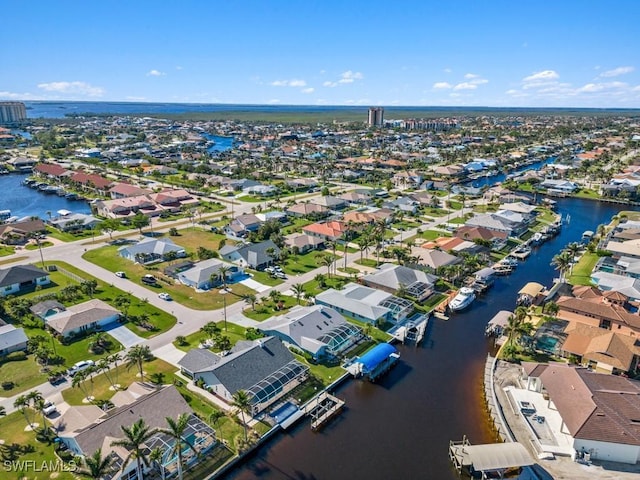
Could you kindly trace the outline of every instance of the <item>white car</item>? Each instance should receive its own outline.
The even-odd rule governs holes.
[[[49,416],[55,413],[57,413],[57,409],[53,401],[46,401],[44,405],[43,412],[45,416]]]
[[[164,300],[167,301],[171,301],[172,299],[172,298],[169,293],[163,292],[158,294],[159,298]]]
[[[73,376],[77,373],[91,367],[95,364],[93,360],[84,360],[86,361],[82,361],[78,362],[71,367],[67,372],[69,376]]]
[[[120,278],[126,278],[126,273],[122,271],[118,271],[114,273],[116,274],[115,275]]]

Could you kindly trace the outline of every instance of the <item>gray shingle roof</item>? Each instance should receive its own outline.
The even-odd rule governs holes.
[[[380,267],[379,271],[366,275],[363,279],[364,282],[379,285],[397,290],[401,284],[407,287],[418,282],[431,286],[437,281],[437,277],[418,270],[412,269],[404,266],[391,264],[385,264]]]
[[[178,363],[179,366],[192,373],[211,370],[216,364],[220,362],[221,357],[207,349],[199,349],[191,349]]]
[[[18,265],[3,269],[0,270],[0,288],[25,282],[29,282],[41,277],[48,276],[47,272],[31,265]]]
[[[0,351],[10,348],[14,347],[23,343],[27,342],[28,338],[23,329],[21,328],[16,328],[11,325],[0,326]]]

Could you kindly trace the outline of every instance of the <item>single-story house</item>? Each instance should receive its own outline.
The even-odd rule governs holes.
[[[287,214],[297,217],[304,217],[317,219],[320,218],[324,218],[328,216],[330,212],[328,208],[324,206],[312,203],[299,203],[290,207],[286,210]]]
[[[330,307],[342,314],[353,318],[357,320],[375,324],[388,322],[393,323],[404,320],[415,310],[412,302],[383,291],[350,282],[342,290],[328,289],[316,296],[316,304]]]
[[[238,216],[229,223],[224,229],[225,233],[232,238],[245,238],[250,233],[258,230],[262,224],[262,222],[256,215],[250,214],[246,214]]]
[[[35,304],[30,307],[30,311],[36,316],[44,320],[48,317],[57,313],[59,313],[65,310],[64,305],[56,300],[46,300]]]
[[[52,226],[62,231],[76,231],[92,229],[101,221],[92,215],[77,213],[70,213],[65,215],[62,215],[49,221]]]
[[[0,319],[0,357],[16,351],[23,351],[27,349],[28,338],[23,329],[21,328],[17,328],[10,324],[6,324]]]
[[[239,277],[244,276],[244,271],[241,267],[213,258],[195,263],[193,267],[178,273],[178,280],[185,285],[190,286],[198,290],[207,290],[222,284],[220,273],[221,268],[226,267],[227,271],[226,275],[227,283],[233,283],[237,281]]]
[[[326,248],[325,242],[323,239],[302,233],[293,233],[285,237],[285,245],[293,249],[293,248],[297,247],[300,254],[304,254],[312,250],[321,250]]]
[[[419,247],[411,247],[411,255],[418,257],[418,263],[429,267],[434,270],[438,269],[439,267],[456,264],[462,261],[459,257],[450,254],[444,251]]]
[[[50,283],[50,279],[48,273],[32,265],[16,265],[4,269],[0,269],[0,296],[6,296],[16,294],[26,289],[38,286],[46,285]]]
[[[105,326],[117,321],[121,315],[120,311],[99,299],[93,299],[83,303],[69,307],[65,310],[46,317],[45,322],[46,326],[64,337],[90,330],[93,330]]]
[[[403,289],[410,296],[414,298],[418,301],[423,301],[433,294],[435,284],[437,277],[422,271],[395,264],[386,263],[380,266],[377,271],[364,276],[362,279],[362,283],[367,286],[379,289],[393,294],[397,294],[398,290]]]
[[[46,234],[46,224],[40,219],[33,220],[29,219],[12,223],[9,223],[0,225],[0,242],[10,245],[16,245],[26,243],[33,234]]]
[[[331,210],[341,210],[347,207],[348,202],[341,198],[329,195],[310,199],[310,203],[325,207]]]
[[[267,240],[259,243],[252,243],[234,246],[230,245],[225,245],[219,252],[222,259],[234,263],[243,267],[247,267],[257,270],[262,270],[273,263],[280,253],[280,248],[271,240]]]
[[[202,379],[209,391],[229,404],[233,402],[233,395],[240,390],[246,391],[250,399],[252,416],[257,414],[307,379],[308,375],[308,367],[300,363],[280,340],[274,337],[266,337],[252,341],[238,341],[228,355],[219,356],[209,350],[191,349],[178,363],[182,373],[195,380]]]
[[[566,180],[557,179],[545,179],[539,186],[548,190],[551,191],[567,193],[573,193],[578,189],[578,185],[574,182]]]
[[[347,350],[363,338],[362,330],[356,326],[346,321],[344,317],[336,311],[323,305],[316,305],[305,307],[297,307],[282,315],[273,317],[259,324],[259,330],[269,336],[277,337],[285,343],[305,351],[312,355],[314,359],[331,358],[339,357]]]
[[[170,238],[155,238],[147,237],[133,245],[124,246],[118,249],[118,254],[122,257],[131,261],[145,265],[164,260],[170,252],[174,252],[177,259],[186,257],[186,253],[183,247],[176,245]]]

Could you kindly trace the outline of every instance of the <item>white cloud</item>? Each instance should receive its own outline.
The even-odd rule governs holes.
[[[471,73],[468,73],[464,75],[465,80],[466,79],[471,79],[478,78],[479,76],[479,75]]]
[[[298,79],[292,79],[290,80],[278,80],[271,82],[272,87],[273,86],[280,87],[303,87],[307,86],[306,81]]]
[[[312,87],[308,87],[310,88],[305,88],[301,90],[302,93],[309,94],[313,93],[316,90]]]
[[[338,81],[338,83],[345,84],[349,83],[353,83],[355,80],[359,80],[363,79],[363,77],[362,73],[349,70],[349,71],[344,72],[339,76],[342,77]]]
[[[477,84],[470,82],[463,82],[454,86],[453,89],[457,91],[458,90],[473,90],[477,89]]]
[[[43,83],[36,85],[41,89],[50,92],[64,93],[65,94],[82,96],[93,97],[101,97],[105,92],[102,87],[93,86],[85,82],[77,81],[69,82],[63,81],[61,82],[55,82]]]
[[[153,69],[146,73],[147,76],[162,76],[166,75],[165,73],[155,69]]]
[[[614,69],[603,72],[600,75],[600,77],[614,77],[633,72],[636,69],[632,66],[622,66],[624,67],[619,67]]]
[[[19,100],[26,99],[30,99],[34,96],[33,95],[28,93],[18,93],[6,91],[0,91],[0,98],[2,99]]]
[[[453,70],[449,68],[445,68],[443,71],[446,73],[451,73],[452,71]]]
[[[559,77],[558,73],[553,70],[545,70],[543,71],[537,72],[531,75],[524,78],[522,82],[533,82],[548,81],[558,79]]]
[[[323,86],[327,87],[331,87],[331,88],[339,86],[337,82],[327,81],[325,81],[323,84]]]
[[[432,88],[435,89],[451,89],[452,87],[452,85],[447,82],[437,82],[433,84]]]
[[[176,66],[175,69],[178,70],[183,70],[183,67],[181,66]]]

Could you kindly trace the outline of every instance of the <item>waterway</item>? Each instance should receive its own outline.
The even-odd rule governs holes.
[[[494,186],[497,182],[502,182],[510,175],[524,172],[530,170],[537,170],[544,166],[556,162],[557,157],[554,156],[526,165],[521,166],[508,173],[499,172],[493,175],[486,177],[481,177],[467,182],[472,186],[478,188],[489,187]]]
[[[22,184],[23,180],[30,176],[27,174],[10,174],[6,175],[0,175],[0,210],[10,210],[12,216],[23,217],[37,216],[43,219],[48,219],[47,212],[51,212],[52,216],[56,216],[56,212],[63,209],[76,213],[83,213],[87,214],[91,213],[89,204],[85,201],[74,201],[52,194],[46,194]]]
[[[558,212],[565,216],[570,213],[570,221],[556,237],[536,248],[528,259],[522,263],[511,276],[499,278],[486,295],[481,297],[466,311],[452,315],[448,321],[433,319],[422,347],[400,347],[401,361],[376,384],[350,380],[337,390],[337,395],[346,401],[346,411],[319,433],[311,432],[307,418],[290,432],[281,435],[261,448],[241,467],[229,474],[228,479],[409,479],[420,478],[442,480],[459,479],[448,460],[448,442],[467,435],[472,443],[494,442],[485,410],[482,385],[485,357],[493,348],[493,340],[483,337],[486,323],[500,310],[514,310],[518,290],[527,282],[536,281],[550,287],[557,273],[550,264],[552,257],[567,244],[579,240],[584,230],[595,230],[598,224],[608,222],[623,206],[568,198],[557,200]]]
[[[215,142],[214,144],[207,149],[208,152],[213,154],[229,150],[233,148],[234,137],[222,136],[212,135],[207,133],[203,133],[202,136],[206,139]]]

